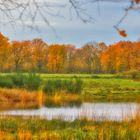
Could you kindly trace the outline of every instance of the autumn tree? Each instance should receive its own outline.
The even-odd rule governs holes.
[[[50,45],[48,49],[48,60],[47,67],[49,72],[54,73],[62,73],[65,66],[66,56],[66,49],[64,45],[52,44],[54,45]]]
[[[10,46],[9,39],[6,37],[1,33],[0,34],[0,71],[4,71],[8,69],[9,69],[9,58],[10,60],[9,55],[10,54],[9,51]]]
[[[124,65],[126,66],[126,70],[129,70],[127,71],[134,69],[139,69],[139,62],[140,50],[139,52],[140,47],[140,43],[138,42],[134,42],[126,41],[128,42],[123,42],[119,45],[122,45],[123,49],[121,57],[122,60],[124,60]]]
[[[32,40],[31,43],[31,50],[32,58],[32,62],[34,69],[38,71],[39,72],[46,71],[47,63],[47,53],[48,45],[41,39],[37,39],[39,38]]]
[[[56,44],[48,45],[41,39],[35,39],[31,41],[14,41],[10,42],[8,38],[1,34],[0,35],[0,72],[13,71],[26,71],[31,72],[34,70],[38,72],[61,73],[116,73],[126,71],[136,70],[140,70],[140,41],[135,42],[127,41],[122,41],[112,44],[108,46],[104,43],[98,43],[92,42],[86,43],[83,47],[79,48],[69,44],[69,45]]]
[[[74,45],[68,44],[70,45],[65,45],[66,49],[66,57],[65,68],[65,72],[69,73],[73,73],[74,71],[74,67],[73,63],[74,59],[74,56],[76,52],[76,47]]]
[[[74,67],[73,69],[79,73],[97,73],[101,72],[100,54],[100,49],[97,43],[93,42],[88,42],[90,43],[87,43],[81,48],[76,49],[76,50],[73,57],[73,63]]]
[[[85,66],[86,70],[85,71],[89,73],[99,73],[101,70],[101,66],[99,54],[99,47],[97,43],[95,42],[90,42],[86,44],[82,47],[82,58],[80,58],[84,61],[82,62],[85,62]]]
[[[20,41],[22,42],[18,41],[13,41],[11,44],[11,60],[13,63],[14,69],[15,71],[19,71],[23,70],[24,63],[28,62],[30,58],[30,51],[29,47],[30,45],[30,41]]]
[[[103,71],[106,72],[111,73],[115,73],[117,70],[117,64],[119,63],[118,58],[118,53],[120,50],[120,46],[117,44],[112,44],[114,45],[110,45],[108,49],[104,52],[101,54],[101,62],[103,67]]]
[[[140,43],[138,42],[122,41],[117,43],[116,43],[109,46],[107,50],[102,53],[101,54],[101,61],[105,72],[114,73],[118,72],[134,70],[138,70],[140,67],[139,63],[140,59],[139,60],[140,53],[139,51],[140,47]]]
[[[132,55],[134,56],[134,60],[133,58],[134,62],[134,69],[139,70],[140,72],[140,41],[136,42],[132,45],[134,45],[134,49],[132,50],[134,50]]]
[[[84,67],[84,63],[82,59],[81,60],[82,56],[82,49],[81,48],[77,48],[75,51],[75,52],[72,59],[73,73],[84,73],[85,68]]]
[[[99,44],[98,42],[98,55],[100,62],[100,72],[103,73],[104,73],[104,66],[102,62],[102,57],[104,54],[104,53],[108,48],[108,47],[104,42],[100,42]]]

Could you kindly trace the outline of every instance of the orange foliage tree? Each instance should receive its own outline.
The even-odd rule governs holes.
[[[50,45],[48,49],[48,62],[47,67],[49,72],[54,73],[59,73],[63,72],[64,67],[65,68],[66,55],[65,51],[66,53],[66,49],[64,45],[53,44],[55,45]]]
[[[32,72],[33,70],[37,72],[61,73],[114,73],[126,71],[136,70],[140,70],[140,41],[135,42],[127,41],[121,41],[108,46],[104,43],[98,43],[92,42],[85,44],[82,48],[77,48],[72,45],[66,45],[54,44],[50,45],[46,44],[43,40],[39,39],[35,39],[31,41],[14,41],[10,42],[8,38],[1,34],[0,35],[0,72],[15,71],[15,72],[20,71],[28,71]]]
[[[0,71],[7,71],[5,70],[9,69],[9,50],[10,46],[9,39],[6,37],[1,33],[0,34]]]
[[[30,55],[30,51],[29,47],[30,45],[30,41],[20,41],[22,42],[18,41],[13,41],[11,44],[11,60],[13,64],[14,68],[12,68],[16,71],[21,71],[24,66],[24,65],[30,58],[29,59]]]
[[[128,41],[126,42],[119,42],[114,44],[110,46],[109,46],[107,50],[101,54],[101,59],[102,65],[104,66],[104,70],[105,72],[116,73],[114,72],[128,71],[134,69],[139,69],[140,63],[139,64],[140,56],[140,50],[139,52],[140,46],[140,42],[132,42]]]
[[[47,64],[47,57],[48,45],[41,39],[35,39],[31,41],[31,47],[32,61],[33,67],[36,71],[41,72],[45,71]]]

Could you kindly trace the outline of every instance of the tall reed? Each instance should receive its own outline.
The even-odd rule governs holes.
[[[47,80],[44,87],[43,86],[43,91],[48,94],[51,95],[58,91],[65,91],[69,93],[73,93],[77,94],[81,93],[81,92],[83,88],[83,81],[80,79],[76,78],[74,79],[67,79],[63,80],[59,79],[51,79]]]
[[[8,75],[0,76],[0,87],[11,88],[22,88],[30,90],[38,90],[41,84],[41,79],[39,75],[34,73],[23,74],[21,73],[15,73],[17,74]]]

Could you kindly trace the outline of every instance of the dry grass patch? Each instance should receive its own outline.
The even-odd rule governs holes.
[[[12,89],[0,88],[0,105],[1,103],[0,109],[3,110],[1,109],[20,108],[30,108],[39,107],[40,105],[40,93],[34,92],[30,92],[26,90],[14,89]]]

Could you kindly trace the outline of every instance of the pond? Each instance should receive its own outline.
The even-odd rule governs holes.
[[[102,120],[123,121],[121,120],[128,119],[132,119],[140,109],[140,104],[136,103],[84,103],[80,106],[76,107],[77,106],[69,107],[58,107],[60,108],[52,107],[53,108],[45,107],[41,107],[40,109],[36,109],[18,110],[14,110],[4,111],[0,112],[0,115],[3,116],[12,116],[33,117],[37,117],[46,119],[50,120],[55,119],[62,119],[68,121],[72,121],[76,119],[80,119],[84,118],[101,121]]]

